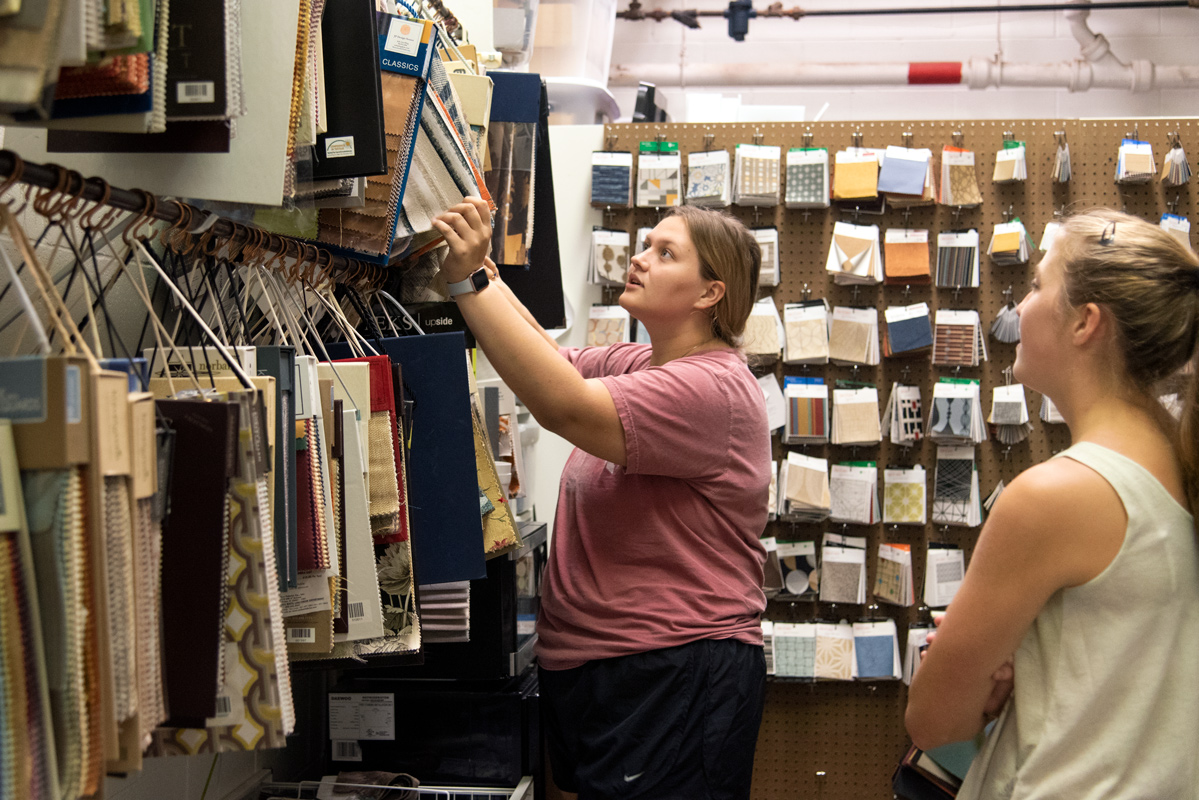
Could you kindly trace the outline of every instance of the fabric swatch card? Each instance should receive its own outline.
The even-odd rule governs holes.
[[[831,321],[827,301],[822,299],[800,303],[789,303],[784,306],[783,316],[785,337],[784,364],[821,364],[829,362],[829,328]]]
[[[792,148],[786,154],[786,185],[785,202],[787,208],[826,208],[830,206],[829,167],[829,158],[827,148]]]
[[[1042,421],[1051,424],[1064,424],[1065,421],[1051,399],[1047,395],[1043,395],[1039,415]]]
[[[591,236],[591,268],[589,272],[589,282],[595,285],[624,286],[628,279],[630,251],[630,237],[627,231],[605,230],[593,230]]]
[[[769,287],[778,286],[780,282],[779,247],[779,233],[777,227],[752,229],[751,232],[761,248],[761,264],[759,278],[759,286]]]
[[[911,606],[914,602],[914,585],[910,545],[880,543],[879,547],[874,594],[878,599],[898,606]]]
[[[897,524],[924,525],[927,517],[926,494],[927,486],[926,472],[922,464],[907,468],[884,469],[884,489],[883,520],[884,524]]]
[[[784,515],[789,519],[797,521],[820,522],[828,517],[831,505],[827,460],[792,451],[787,453],[780,475],[780,483],[784,492]]]
[[[923,438],[923,422],[920,387],[894,383],[882,416],[880,426],[884,434],[889,436],[892,443],[902,446],[910,446]]]
[[[780,677],[809,678],[816,678],[817,642],[817,625],[813,623],[786,623],[778,622],[773,625],[774,660],[775,674]]]
[[[969,207],[978,206],[983,202],[975,171],[975,159],[973,151],[947,146],[943,148],[942,159],[941,203],[946,206]]]
[[[786,426],[783,439],[785,444],[814,444],[828,441],[829,431],[829,402],[828,385],[821,383],[788,382],[784,389],[784,394],[787,412],[786,417]]]
[[[731,194],[730,158],[726,149],[712,151],[694,152],[688,154],[688,163],[686,204],[710,207],[722,207],[730,205]]]
[[[630,340],[630,317],[627,311],[619,306],[611,306],[593,305],[590,310],[588,323],[587,346],[605,346]]]
[[[787,409],[783,391],[776,375],[772,373],[768,373],[758,378],[758,382],[762,390],[766,405],[768,426],[771,431],[784,427],[786,423]]]
[[[677,153],[642,153],[638,155],[636,207],[662,208],[681,204],[681,156]]]
[[[826,533],[821,550],[821,561],[820,598],[823,602],[864,604],[866,595],[866,541],[864,537],[852,537]]]
[[[776,675],[773,640],[774,636],[774,622],[769,620],[761,620],[761,625],[763,641],[763,652],[767,676]]]
[[[841,285],[864,284],[879,284],[884,277],[881,250],[879,244],[879,228],[875,225],[862,226],[836,221],[825,270],[833,277],[834,282]]]
[[[987,419],[988,423],[995,426],[995,436],[1004,445],[1013,445],[1025,440],[1032,429],[1023,384],[1012,384],[994,387],[991,412]]]
[[[754,304],[747,322],[743,338],[742,349],[745,354],[765,360],[777,359],[781,355],[783,336],[782,320],[772,297],[766,297]]]
[[[784,587],[782,574],[777,551],[778,542],[774,536],[764,537],[760,539],[766,554],[763,570],[762,589],[768,599],[775,598]],[[773,475],[771,486],[771,501],[775,500],[776,485],[777,475]],[[771,503],[771,508],[775,507]]]
[[[854,653],[854,643],[853,626],[847,622],[841,623],[816,623],[816,654],[814,675],[817,679],[852,680],[857,676],[857,665]]]
[[[1153,154],[1152,145],[1148,142],[1129,139],[1124,139],[1119,147],[1115,179],[1119,183],[1146,183],[1152,181],[1157,171]]]
[[[1013,183],[1027,180],[1027,168],[1025,147],[1023,143],[1011,142],[1011,146],[1006,146],[996,153],[993,175],[993,183]]]
[[[934,319],[935,326],[932,359],[933,365],[974,367],[987,360],[985,341],[982,332],[982,326],[977,310],[961,310],[937,309]]]
[[[877,467],[868,467],[837,464],[831,467],[830,482],[830,494],[831,498],[830,521],[854,524],[872,524],[879,519],[877,488]]]
[[[908,629],[905,649],[902,678],[905,684],[909,685],[920,664],[920,650],[926,642],[928,635],[934,632],[935,628],[931,626],[914,625]]]
[[[923,353],[931,349],[933,342],[932,327],[929,306],[922,302],[907,306],[891,306],[884,310],[887,334],[885,351],[888,356],[902,354],[906,355]]]
[[[829,341],[829,357],[833,362],[841,364],[851,364],[876,365],[879,361],[878,320],[877,308],[853,308],[837,306],[833,310]]]
[[[857,666],[857,679],[890,679],[897,680],[902,677],[902,665],[899,653],[897,629],[894,620],[889,619],[877,622],[853,622],[854,647]]]
[[[974,462],[974,448],[969,446],[939,446],[937,450],[937,456],[932,513],[932,523],[970,527],[981,525],[981,505],[977,471]]]
[[[956,546],[930,542],[927,551],[926,579],[924,597],[925,604],[933,608],[944,608],[951,603],[964,578],[965,568],[963,551]]]
[[[927,432],[929,438],[941,444],[977,444],[987,439],[977,381],[966,379],[956,380],[944,379],[935,384]]]
[[[928,284],[931,280],[929,265],[930,259],[928,230],[920,229],[887,229],[884,238],[885,273],[884,283],[897,285],[912,284]]]
[[[648,237],[653,228],[651,227],[642,227],[637,230],[634,245],[634,256],[642,253],[646,248]]]
[[[924,191],[929,165],[932,155],[929,149],[915,149],[888,145],[878,176],[878,191],[920,197]]]
[[[777,146],[737,144],[735,150],[733,199],[737,205],[748,206],[777,206],[779,201],[781,148]]]
[[[878,393],[875,387],[851,388],[835,388],[833,394],[833,421],[831,441],[834,444],[875,444],[881,440]]]
[[[1170,187],[1179,187],[1189,182],[1192,172],[1188,162],[1186,154],[1179,140],[1175,139],[1174,143],[1164,159],[1160,179],[1163,185]],[[1067,150],[1067,162],[1068,160],[1068,148]],[[1067,165],[1067,174],[1069,169]]]
[[[938,244],[936,282],[937,287],[955,288],[977,288],[979,284],[979,235],[977,229],[959,233],[942,233],[938,235]]]
[[[633,171],[633,154],[629,152],[614,152],[598,151],[592,153],[591,182],[591,205],[598,207],[611,206],[621,208],[632,207]]]
[[[838,151],[835,157],[835,165],[833,173],[833,199],[847,201],[872,199],[878,197],[879,160],[873,153],[862,153],[847,151]]]
[[[1190,222],[1187,218],[1180,215],[1166,213],[1162,215],[1159,221],[1159,227],[1160,227],[1187,247],[1191,247],[1190,238],[1190,233],[1191,227]]]
[[[819,589],[820,577],[815,541],[777,542],[777,554],[782,576],[783,588],[781,593],[789,598],[798,598],[815,600]]]

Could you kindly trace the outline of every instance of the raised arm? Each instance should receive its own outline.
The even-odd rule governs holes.
[[[487,268],[492,287],[496,288],[507,298],[509,302],[529,325],[542,336],[549,345],[557,352],[558,348],[558,343],[540,324],[519,299],[507,284],[500,277],[498,268],[489,257],[484,259],[484,263]]]
[[[627,460],[624,431],[613,400],[605,385],[599,379],[586,379],[558,352],[550,337],[527,315],[510,291],[498,290],[493,281],[479,291],[454,296],[470,329],[496,371],[542,426],[589,453],[622,466]],[[441,268],[450,283],[463,280],[484,266],[491,235],[487,205],[477,198],[469,198],[436,219],[433,224],[445,238],[450,251]]]

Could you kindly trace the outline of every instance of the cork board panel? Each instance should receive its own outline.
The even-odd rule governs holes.
[[[873,148],[904,144],[932,149],[935,178],[940,179],[940,149],[961,133],[961,145],[974,151],[982,206],[958,210],[939,205],[905,210],[890,209],[882,216],[860,215],[859,224],[878,224],[882,232],[893,227],[928,228],[931,243],[940,232],[976,227],[980,235],[980,288],[958,291],[925,286],[846,287],[834,284],[824,268],[835,221],[855,221],[852,211],[730,207],[729,211],[751,227],[779,228],[781,284],[767,292],[778,306],[808,298],[826,297],[831,305],[887,307],[923,301],[936,308],[977,308],[987,331],[1011,290],[1017,302],[1026,291],[1037,256],[1028,265],[996,266],[985,254],[993,226],[1008,214],[1020,217],[1037,243],[1054,214],[1100,206],[1124,210],[1154,223],[1167,211],[1193,218],[1196,204],[1189,185],[1169,190],[1158,181],[1132,186],[1115,184],[1114,175],[1119,143],[1129,133],[1152,144],[1159,171],[1173,131],[1185,147],[1199,148],[1199,119],[1060,120],[1030,120],[701,124],[613,124],[605,127],[606,149],[637,151],[640,141],[678,141],[680,153],[725,148],[731,155],[737,143],[756,143],[791,148],[812,144],[835,152],[856,143]],[[755,800],[891,798],[890,776],[909,743],[902,723],[907,689],[900,682],[813,683],[772,679],[757,749],[753,794]],[[968,561],[980,529],[936,526],[794,525],[772,521],[767,532],[783,538],[818,539],[827,531],[868,537],[868,586],[873,586],[878,543],[895,542],[911,544],[917,598],[923,596],[924,550],[929,541],[953,542],[964,548]],[[1042,397],[1028,389],[1027,400],[1035,429],[1027,441],[1009,448],[991,439],[975,448],[983,499],[998,483],[1070,446],[1066,426],[1042,424],[1038,414]],[[920,385],[926,416],[933,385],[939,378],[957,374],[952,368],[934,367],[926,357],[885,359],[876,367],[773,365],[775,375],[817,375],[831,385],[839,378],[875,382],[883,404],[894,380]],[[771,602],[765,617],[776,620],[855,619],[882,614],[896,619],[902,652],[907,625],[927,618],[927,609],[803,602]],[[872,460],[883,466],[922,463],[928,471],[930,498],[936,446],[926,441],[907,449],[884,443],[868,447],[823,445],[797,449],[831,461]],[[977,368],[960,370],[960,377],[980,378],[983,413],[989,413],[992,388],[1004,383],[1003,370],[1014,362],[1015,346],[987,338],[990,360]],[[994,184],[990,178],[1006,133],[1027,144],[1028,180],[1015,184]],[[655,224],[663,212],[651,209],[615,209],[605,214],[604,225],[631,232]],[[1055,131],[1064,131],[1071,150],[1072,178],[1068,184],[1053,183],[1050,174],[1057,149]],[[614,302],[620,290],[605,290],[605,302]],[[775,458],[786,454],[776,435]]]

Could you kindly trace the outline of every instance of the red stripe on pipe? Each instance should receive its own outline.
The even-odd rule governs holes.
[[[908,73],[908,84],[960,84],[962,77],[962,62],[910,62]]]

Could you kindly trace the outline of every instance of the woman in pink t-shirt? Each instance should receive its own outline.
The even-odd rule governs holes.
[[[648,332],[652,343],[561,350],[499,279],[486,256],[490,236],[486,204],[472,198],[436,220],[451,250],[441,268],[467,323],[495,369],[541,424],[577,446],[564,467],[538,626],[538,652],[546,738],[556,784],[586,800],[602,798],[748,798],[766,680],[759,616],[766,605],[761,588],[771,449],[763,395],[737,347],[757,292],[761,249],[744,225],[724,213],[685,206],[674,209],[649,233],[644,251],[634,257],[620,303]]]

